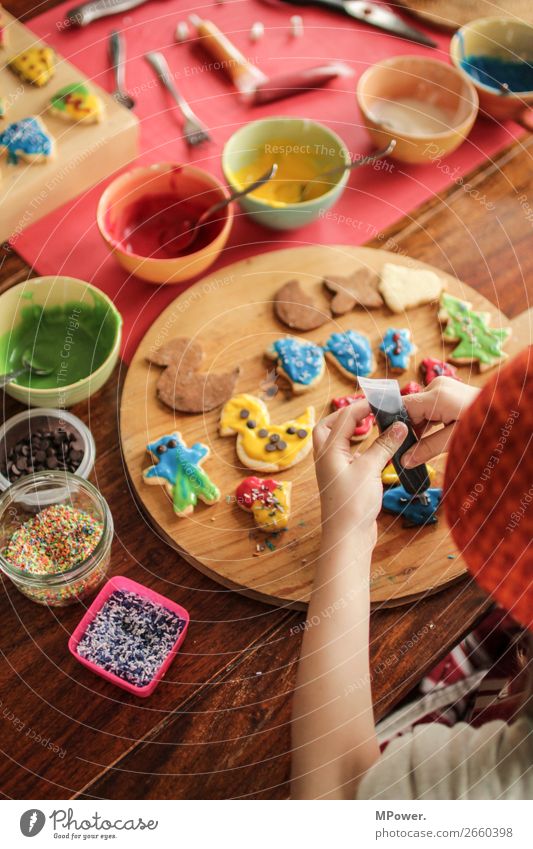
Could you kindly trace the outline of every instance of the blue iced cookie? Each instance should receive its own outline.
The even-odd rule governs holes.
[[[188,447],[178,432],[163,436],[147,446],[147,450],[152,456],[155,462],[143,472],[144,483],[165,486],[172,498],[174,511],[180,517],[190,515],[200,500],[207,504],[212,504],[220,500],[220,492],[217,487],[210,479],[201,466],[210,454],[208,446],[198,442]]]
[[[320,381],[324,373],[325,365],[323,352],[320,346],[297,337],[289,336],[275,341],[266,352],[268,356],[276,361],[276,371],[290,381],[295,392],[300,393],[307,391]]]
[[[368,337],[354,330],[348,330],[344,332],[336,332],[331,335],[324,346],[326,355],[339,369],[345,376],[351,379],[355,377],[369,375],[375,367],[371,346]]]
[[[417,349],[415,344],[411,341],[411,332],[407,329],[403,329],[389,328],[386,332],[382,342],[380,346],[380,350],[384,355],[391,370],[395,372],[403,372],[408,369],[411,356],[414,354]]]
[[[54,155],[54,141],[38,117],[28,117],[17,122],[11,123],[0,134],[0,153],[7,153],[8,162],[17,165],[20,159],[30,162],[45,162]]]
[[[426,504],[419,498],[414,498],[401,485],[384,491],[382,506],[384,510],[402,517],[406,527],[421,526],[437,522],[436,512],[441,502],[442,488],[430,488],[423,494],[428,500]]]

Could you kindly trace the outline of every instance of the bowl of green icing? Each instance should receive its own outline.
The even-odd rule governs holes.
[[[102,292],[86,282],[72,278],[57,276],[30,279],[9,289],[0,296],[0,374],[5,374],[21,367],[25,361],[31,363],[46,373],[38,374],[29,370],[7,385],[5,392],[18,400],[32,406],[69,407],[87,398],[101,387],[111,375],[119,356],[122,327],[122,317],[110,299]]]

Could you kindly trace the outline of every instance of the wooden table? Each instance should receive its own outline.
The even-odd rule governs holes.
[[[0,748],[0,785],[7,798],[285,798],[288,792],[291,693],[301,640],[303,614],[268,607],[221,588],[189,566],[154,534],[133,500],[122,467],[117,429],[117,403],[124,375],[123,365],[104,389],[87,404],[74,409],[93,429],[97,445],[96,483],[109,502],[117,526],[112,558],[114,574],[126,574],[178,599],[191,613],[191,627],[184,649],[158,690],[146,703],[115,690],[76,664],[65,650],[68,636],[83,613],[80,605],[50,611],[31,603],[4,580],[0,603]],[[525,138],[471,174],[468,190],[455,185],[391,228],[375,245],[400,250],[449,271],[474,286],[516,322],[527,323],[533,268],[531,208],[533,204],[532,138]],[[380,719],[472,626],[489,607],[482,593],[466,579],[445,591],[407,607],[375,611],[371,624],[371,665],[376,716]],[[28,269],[15,253],[5,250],[0,256],[0,291],[27,277]],[[21,18],[32,8],[29,0],[11,0],[6,7]],[[2,418],[14,413],[19,405],[2,396]],[[496,207],[488,211],[483,196]]]

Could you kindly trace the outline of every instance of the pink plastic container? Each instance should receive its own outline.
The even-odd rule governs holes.
[[[88,609],[69,639],[68,647],[71,653],[77,661],[101,677],[113,684],[137,696],[145,698],[150,696],[166,673],[185,638],[190,620],[189,614],[183,607],[164,596],[151,590],[145,586],[123,576],[114,576],[107,582]],[[133,592],[139,596],[162,606],[179,616],[185,623],[172,648],[150,682],[143,687],[137,686],[104,669],[99,665],[80,656],[77,650],[78,644],[92,621],[110,596],[117,590]]]

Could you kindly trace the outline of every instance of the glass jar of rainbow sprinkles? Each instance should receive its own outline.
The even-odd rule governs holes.
[[[111,545],[113,537],[113,521],[107,502],[92,484],[78,476],[62,471],[49,471],[30,475],[9,487],[0,497],[0,568],[22,593],[34,601],[45,605],[62,606],[72,603],[90,594],[103,582],[109,569]]]

